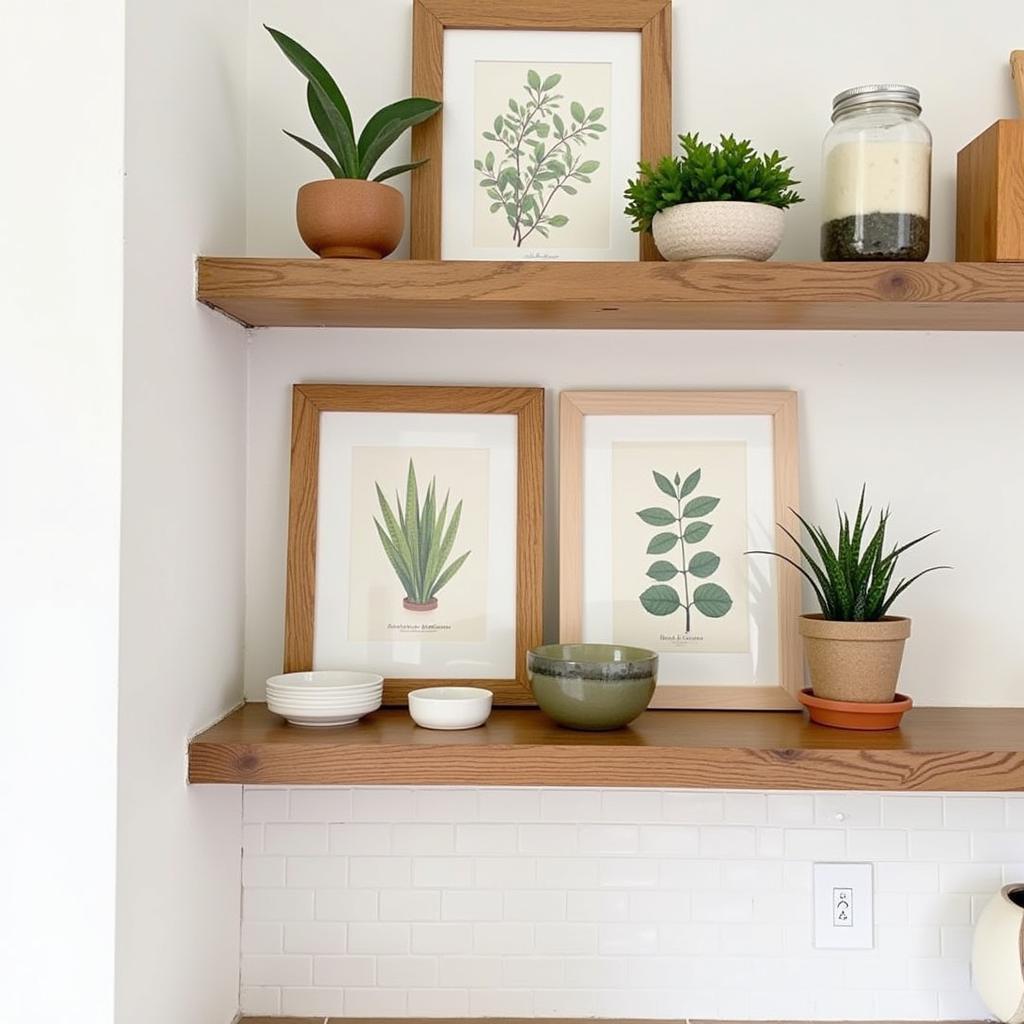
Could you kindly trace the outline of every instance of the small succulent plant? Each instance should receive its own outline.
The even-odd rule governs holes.
[[[885,552],[885,538],[890,513],[888,508],[880,512],[877,527],[865,546],[866,528],[872,510],[864,511],[865,490],[863,488],[852,528],[848,515],[839,510],[838,543],[834,548],[822,528],[813,526],[792,509],[811,539],[817,558],[802,545],[796,536],[780,524],[780,528],[793,541],[811,571],[806,569],[793,559],[777,552],[753,551],[747,554],[773,554],[797,569],[810,583],[825,619],[839,621],[876,621],[885,616],[896,598],[923,575],[950,566],[934,566],[907,578],[894,579],[899,556],[912,547],[935,534],[936,530],[901,545],[894,544],[891,550]]]
[[[698,134],[679,135],[682,156],[665,156],[655,166],[641,161],[637,178],[630,180],[624,196],[629,201],[624,211],[633,221],[633,231],[649,231],[655,214],[672,206],[688,203],[714,201],[756,202],[785,209],[804,200],[790,187],[800,183],[792,178],[792,168],[783,167],[786,157],[777,153],[758,155],[753,149],[749,140],[737,141],[733,135],[721,136],[719,146],[700,142]]]
[[[443,105],[438,101],[424,98],[410,98],[385,106],[371,117],[357,139],[350,110],[343,94],[331,75],[317,59],[296,41],[283,33],[265,25],[267,30],[287,58],[307,80],[307,105],[314,124],[326,145],[327,150],[285,129],[285,134],[319,157],[328,168],[334,178],[368,179],[379,160],[406,130],[434,115]],[[375,175],[373,180],[379,182],[413,169],[427,161],[421,160],[392,167]]]

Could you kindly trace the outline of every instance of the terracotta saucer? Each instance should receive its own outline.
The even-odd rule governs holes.
[[[809,687],[800,691],[799,700],[807,708],[812,722],[836,728],[866,731],[890,730],[898,728],[903,714],[911,708],[913,703],[911,698],[897,693],[891,703],[867,703],[831,700],[815,696]]]

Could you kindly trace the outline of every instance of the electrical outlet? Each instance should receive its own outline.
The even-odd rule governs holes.
[[[816,948],[869,949],[873,947],[873,898],[872,865],[863,863],[817,863],[813,865],[814,879],[814,944]]]

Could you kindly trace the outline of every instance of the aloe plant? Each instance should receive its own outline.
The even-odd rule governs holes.
[[[660,491],[676,502],[676,510],[650,506],[635,513],[643,522],[653,527],[669,529],[654,536],[647,546],[647,555],[669,554],[679,547],[679,566],[662,558],[649,565],[647,576],[657,582],[641,593],[639,599],[645,610],[654,616],[669,616],[682,608],[685,616],[685,633],[691,632],[691,618],[693,608],[708,618],[720,618],[728,613],[734,603],[727,591],[717,583],[703,583],[695,586],[691,593],[691,579],[706,579],[717,571],[721,561],[720,556],[708,550],[697,551],[688,561],[686,546],[702,543],[712,529],[712,524],[703,520],[721,503],[719,497],[700,495],[682,503],[697,487],[701,478],[701,468],[696,468],[683,480],[678,472],[672,478],[653,470],[653,479]],[[683,595],[673,586],[667,584],[677,577],[681,577]]]
[[[769,551],[752,551],[747,554],[769,554],[781,559],[798,570],[811,585],[825,619],[839,621],[876,621],[885,616],[893,603],[908,587],[925,574],[951,566],[934,566],[894,583],[897,562],[903,553],[938,532],[933,531],[904,544],[894,544],[886,554],[886,533],[890,512],[888,508],[880,512],[878,525],[864,546],[871,509],[864,511],[865,489],[863,487],[852,528],[849,517],[837,507],[839,526],[837,544],[833,546],[822,528],[809,524],[796,510],[791,509],[809,536],[817,558],[787,528],[779,524],[780,529],[791,539],[807,564],[810,572],[789,556]]]
[[[307,105],[314,124],[327,146],[327,150],[285,129],[284,133],[321,159],[334,178],[367,179],[382,156],[406,130],[434,115],[442,107],[440,102],[424,98],[409,98],[386,106],[373,115],[356,139],[352,116],[344,96],[332,76],[317,59],[296,41],[278,30],[264,25],[285,56],[307,80]],[[395,166],[375,175],[373,180],[379,182],[421,166],[426,159]]]
[[[432,478],[421,506],[414,463],[409,459],[404,507],[396,490],[394,510],[389,504],[379,484],[375,484],[384,527],[374,516],[374,522],[382,545],[390,563],[405,590],[407,606],[429,606],[440,590],[456,575],[471,553],[467,551],[448,564],[460,524],[463,502],[459,501],[448,521],[449,491],[438,510],[436,499],[436,477]]]

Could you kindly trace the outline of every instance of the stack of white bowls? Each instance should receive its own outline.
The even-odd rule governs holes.
[[[313,671],[292,673],[271,677],[266,684],[267,703],[269,710],[284,717],[293,725],[320,727],[349,725],[379,708],[382,702],[383,677],[372,673],[344,671]]]

